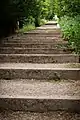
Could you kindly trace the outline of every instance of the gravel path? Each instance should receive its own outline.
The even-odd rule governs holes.
[[[5,112],[1,112],[0,115],[0,120],[80,120],[80,113],[75,113],[61,112],[60,111],[54,112],[40,113],[31,113],[27,112],[29,113],[23,112],[17,112],[3,111]]]

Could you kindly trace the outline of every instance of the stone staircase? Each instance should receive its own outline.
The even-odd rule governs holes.
[[[80,120],[80,113],[79,115],[80,109],[80,69],[79,56],[76,54],[74,54],[74,50],[68,45],[68,41],[63,40],[62,41],[60,28],[57,27],[57,23],[53,21],[54,22],[48,22],[47,24],[40,27],[35,30],[22,34],[11,36],[1,41],[0,48],[0,120],[38,120],[36,119],[43,120]]]

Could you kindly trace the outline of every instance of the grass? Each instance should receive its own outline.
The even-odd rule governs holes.
[[[40,22],[40,26],[46,24],[48,21],[44,19],[41,19]]]
[[[28,25],[24,25],[23,28],[20,29],[15,32],[20,33],[24,33],[28,31],[35,30],[36,28],[34,24],[33,25],[31,24],[26,24]],[[41,19],[40,22],[40,26],[46,24],[47,22],[47,20],[43,19]]]
[[[36,27],[34,25],[30,24],[28,25],[24,25],[23,28],[18,30],[19,33],[23,33],[29,31],[36,29]]]
[[[60,24],[63,35],[63,38],[69,41],[70,46],[75,49],[75,52],[79,54],[80,54],[80,15],[78,15],[74,17],[65,16],[60,19],[59,24]]]

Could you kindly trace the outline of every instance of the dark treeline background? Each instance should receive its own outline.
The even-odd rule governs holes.
[[[1,0],[0,3],[0,35],[5,33],[6,34],[12,32],[14,32],[17,27],[17,21],[21,22],[20,23],[20,29],[23,26],[24,22],[34,22],[35,24],[35,26],[39,26],[40,20],[41,19],[52,19],[55,13],[56,15],[57,13],[58,17],[61,17],[65,15],[70,16],[74,16],[78,14],[80,14],[80,0]]]
[[[4,35],[6,35],[10,33],[14,33],[15,31],[16,28],[17,30],[17,22],[18,20],[20,24],[19,25],[20,28],[23,27],[24,23],[27,22],[27,23],[30,22],[34,22],[35,26],[39,26],[40,19],[48,19],[53,18],[54,14],[53,6],[52,2],[53,4],[53,0],[4,0],[0,1],[0,35],[6,34]]]

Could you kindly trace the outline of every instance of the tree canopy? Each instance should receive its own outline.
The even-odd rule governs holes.
[[[7,30],[7,34],[9,32],[14,32],[17,26],[15,25],[17,25],[17,21],[21,22],[20,23],[20,27],[22,27],[25,20],[28,22],[32,21],[34,19],[35,26],[39,26],[39,23],[40,19],[45,18],[45,19],[49,19],[53,17],[53,8],[52,3],[51,5],[52,0],[2,0],[4,1],[0,1],[0,16],[1,14],[0,19],[0,30],[2,33],[0,34],[4,33],[4,29],[6,33]]]
[[[54,0],[55,13],[60,17],[66,15],[70,16],[74,16],[80,14],[80,0]]]
[[[12,32],[14,32],[17,27],[17,21],[19,21],[20,25],[21,28],[23,26],[25,22],[29,22],[30,23],[34,22],[35,26],[39,26],[41,18],[42,19],[53,19],[54,14],[56,14],[60,17],[66,15],[70,16],[74,16],[78,14],[80,14],[80,1],[78,0],[4,0],[0,1],[0,34],[6,33],[5,34]]]

